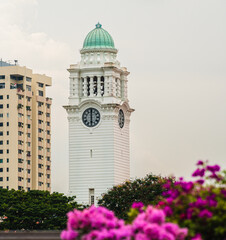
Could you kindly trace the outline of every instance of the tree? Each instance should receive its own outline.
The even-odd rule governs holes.
[[[10,229],[11,230],[53,230],[60,230],[65,228],[67,219],[66,213],[76,208],[81,208],[75,200],[75,197],[68,197],[60,193],[55,192],[51,194],[47,191],[43,191],[33,190],[27,192],[14,190],[0,189],[0,230]]]
[[[146,205],[150,204],[154,205],[158,203],[158,201],[162,198],[162,194],[164,190],[163,186],[168,180],[173,181],[173,178],[164,178],[160,176],[157,176],[150,174],[143,178],[139,178],[132,181],[127,181],[110,189],[107,193],[103,194],[101,199],[98,202],[98,204],[107,208],[113,211],[117,217],[125,220],[129,219],[127,213],[134,202],[142,202]]]

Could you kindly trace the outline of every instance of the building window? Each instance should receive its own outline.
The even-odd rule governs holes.
[[[3,127],[3,122],[0,122],[0,127]]]
[[[49,109],[50,108],[50,104],[46,104],[47,108]]]
[[[3,177],[0,177],[0,181],[3,181]]]
[[[30,138],[31,137],[31,133],[27,133],[27,137]]]
[[[7,95],[7,99],[9,99],[9,95]]]
[[[40,106],[44,105],[40,102],[38,102],[38,107],[42,107]]]
[[[0,136],[3,136],[3,131],[0,131]]]
[[[0,168],[0,172],[3,172],[3,168]]]
[[[38,186],[42,186],[43,183],[42,182],[38,182]]]
[[[23,163],[23,159],[19,158],[18,161],[18,163]]]
[[[21,136],[23,135],[23,132],[22,131],[18,131],[18,135]]]
[[[46,122],[47,126],[50,126],[50,122]]]
[[[6,168],[7,172],[9,172],[9,168],[8,167]]]
[[[0,100],[4,99],[3,98],[3,95],[0,95]]]
[[[38,120],[38,124],[42,124],[42,120]]]
[[[7,145],[9,145],[9,140],[7,140]]]
[[[39,89],[38,94],[38,95],[43,97],[43,91],[40,91]]]
[[[0,118],[3,118],[3,113],[1,113],[0,116]]]
[[[45,166],[48,168],[45,169],[50,170],[50,166],[49,165]]]
[[[7,163],[9,163],[9,158],[7,158]]]
[[[9,104],[7,104],[7,108],[9,108]]]
[[[38,128],[38,132],[41,133],[42,133],[43,129]]]
[[[49,179],[50,178],[50,174],[47,174],[47,178]]]
[[[6,177],[6,180],[9,181],[9,177]]]
[[[4,89],[5,87],[5,83],[0,83],[0,89]]]
[[[47,161],[50,161],[50,157],[47,157]]]
[[[44,113],[42,111],[38,111],[38,115],[42,115]]]
[[[50,183],[47,183],[47,187],[50,188]]]
[[[26,89],[27,91],[31,91],[31,86],[30,85],[26,85]]]
[[[7,126],[9,126],[9,122],[7,122]]]
[[[3,104],[0,104],[0,109],[3,109]]]
[[[31,101],[31,97],[27,97],[27,101],[30,102]]]
[[[9,118],[9,113],[7,113],[7,118]]]
[[[3,163],[3,159],[0,159],[0,163]]]
[[[43,87],[45,85],[42,83],[38,83],[39,88],[40,87]]]
[[[23,150],[19,149],[18,148],[18,153],[21,154],[23,153]]]
[[[3,145],[3,141],[0,141],[0,145]]]
[[[46,131],[48,135],[50,135],[50,131],[48,130]]]
[[[89,191],[89,203],[90,205],[94,205],[95,203],[95,193],[93,188],[90,188]]]
[[[27,128],[31,129],[29,128],[31,128],[31,124],[27,124]]]
[[[26,77],[26,81],[29,82],[31,82],[31,78],[30,77]]]
[[[7,149],[7,154],[9,154],[9,149]]]
[[[42,168],[42,164],[38,164],[38,168]]]
[[[30,178],[27,178],[27,182],[30,183]]]
[[[0,154],[3,154],[3,150],[0,149]]]
[[[30,160],[27,160],[27,164],[30,165]]]
[[[22,177],[18,177],[18,181],[22,181]]]
[[[18,168],[18,172],[22,172],[23,170],[23,168]]]
[[[18,186],[18,190],[22,190],[23,189],[22,186]]]
[[[46,113],[46,117],[50,117],[50,113]]]
[[[38,173],[38,177],[42,177],[42,173]]]
[[[31,142],[27,142],[27,146],[30,147],[31,146]]]
[[[50,139],[46,139],[47,143],[51,144],[50,143]]]
[[[29,168],[27,171],[29,175],[31,171],[31,170]]]
[[[0,79],[5,79],[5,75],[0,75]]]
[[[7,135],[9,135],[9,131],[7,131]]]
[[[38,159],[42,160],[40,159],[42,159],[42,155],[38,155]]]

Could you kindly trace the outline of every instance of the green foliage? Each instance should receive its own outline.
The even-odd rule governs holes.
[[[33,190],[28,192],[4,189],[0,189],[0,230],[4,230],[8,229],[13,230],[60,230],[65,228],[67,219],[66,213],[74,209],[75,208],[79,208],[78,204],[75,201],[75,197],[67,197],[60,193],[55,192],[51,194],[47,191],[43,191]]]
[[[172,181],[174,180],[171,178],[164,178],[159,176],[155,176],[150,174],[144,178],[136,179],[132,181],[127,181],[120,185],[115,186],[108,191],[107,193],[103,194],[101,199],[99,200],[98,204],[107,208],[113,211],[117,217],[128,221],[128,217],[127,213],[134,202],[142,202],[146,205],[151,204],[155,205],[162,197],[162,193],[164,190],[162,186],[169,180]]]

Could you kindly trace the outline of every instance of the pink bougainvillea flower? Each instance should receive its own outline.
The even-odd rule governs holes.
[[[167,206],[166,205],[163,209],[164,212],[167,217],[174,215],[173,214],[173,209],[172,211],[171,207]]]
[[[199,160],[196,165],[203,165],[205,163],[201,160]]]
[[[200,179],[195,182],[202,185],[203,183],[204,185],[205,180],[204,179]]]
[[[216,172],[220,171],[220,166],[219,165],[215,165],[211,166],[210,165],[206,167],[206,169],[212,172]]]
[[[203,177],[205,173],[205,169],[201,169],[201,171],[199,168],[195,170],[192,175],[194,177],[198,176]]]
[[[210,210],[205,209],[201,211],[200,212],[198,216],[201,218],[211,218],[213,214],[211,213],[213,212],[208,211]]]
[[[196,234],[191,240],[202,240],[202,238],[200,234]]]

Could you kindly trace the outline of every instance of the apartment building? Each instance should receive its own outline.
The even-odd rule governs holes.
[[[51,106],[52,100],[46,96],[46,87],[51,86],[52,82],[51,78],[45,75],[33,74],[32,70],[27,68],[0,61],[0,188],[30,191],[28,190],[46,190],[51,191]]]

